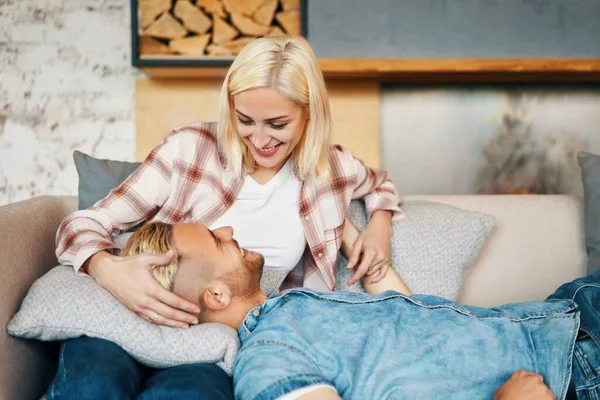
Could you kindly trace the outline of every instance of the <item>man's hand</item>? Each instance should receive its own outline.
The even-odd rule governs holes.
[[[512,375],[507,382],[506,382],[494,392],[494,400],[554,400],[555,396],[548,387],[544,384],[542,375],[522,370],[519,370]]]

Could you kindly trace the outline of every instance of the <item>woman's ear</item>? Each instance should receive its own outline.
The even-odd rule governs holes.
[[[218,281],[212,281],[206,286],[201,295],[200,302],[203,306],[201,308],[206,309],[213,311],[218,311],[223,309],[227,307],[231,301],[231,292],[228,286],[222,282]]]

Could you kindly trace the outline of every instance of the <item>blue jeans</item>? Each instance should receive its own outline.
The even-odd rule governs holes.
[[[577,304],[580,315],[580,327],[574,350],[572,378],[572,382],[579,400],[600,400],[600,270],[590,275],[562,285],[549,299],[567,299],[572,300]]]
[[[140,399],[144,400],[167,399],[203,399],[210,400],[233,399],[232,379],[220,368],[213,364],[192,364],[163,369],[152,369],[139,364],[117,345],[109,341],[85,336],[63,342],[61,349],[58,369],[55,377],[46,395],[48,400],[63,399]]]

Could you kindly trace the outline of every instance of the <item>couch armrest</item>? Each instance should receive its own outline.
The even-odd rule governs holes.
[[[0,324],[2,328],[0,335],[0,388],[0,399],[38,399],[46,390],[56,370],[58,347],[56,343],[44,343],[32,340],[20,340],[7,336],[6,327],[10,319],[18,310],[31,284],[50,269],[58,264],[55,254],[55,237],[59,224],[68,213],[76,209],[76,197],[60,197],[42,196],[0,207]]]

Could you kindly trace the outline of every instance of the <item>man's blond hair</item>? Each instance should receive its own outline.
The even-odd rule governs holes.
[[[285,37],[281,38],[258,38],[244,47],[232,64],[223,83],[220,96],[220,115],[218,133],[220,144],[228,165],[236,174],[240,174],[243,168],[248,172],[253,172],[255,161],[243,140],[236,131],[236,116],[232,97],[246,90],[257,88],[271,88],[304,110],[308,118],[301,140],[292,153],[291,157],[297,176],[302,179],[315,176],[330,177],[330,170],[328,156],[331,140],[332,123],[329,102],[323,76],[316,57],[308,42],[303,37]]]
[[[123,251],[123,256],[132,256],[145,253],[155,255],[164,254],[171,250],[175,251],[171,261],[168,265],[155,267],[152,272],[154,277],[161,286],[170,291],[173,289],[174,280],[178,267],[178,254],[173,242],[173,225],[160,222],[148,222],[135,232],[129,239]]]

